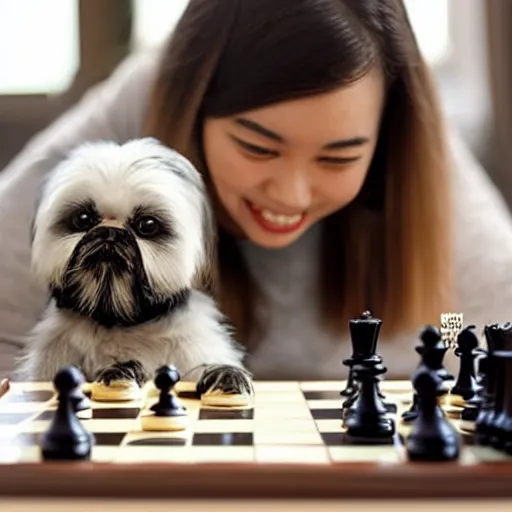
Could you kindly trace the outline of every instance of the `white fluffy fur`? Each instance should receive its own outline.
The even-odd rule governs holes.
[[[47,287],[52,282],[60,284],[73,251],[83,234],[59,236],[51,228],[64,204],[91,197],[107,222],[122,224],[140,202],[147,202],[170,213],[177,236],[166,245],[156,246],[150,242],[138,239],[144,267],[153,291],[166,296],[185,288],[192,288],[197,275],[207,273],[213,242],[210,214],[200,175],[184,157],[150,139],[140,139],[121,145],[104,142],[81,146],[56,168],[45,184],[34,221],[32,255],[32,267],[35,276]],[[20,362],[20,377],[31,380],[51,380],[61,367],[72,364],[80,366],[89,380],[99,371],[119,361],[139,360],[150,375],[162,364],[174,364],[186,378],[197,378],[201,372],[192,370],[201,365],[215,363],[242,367],[243,351],[233,338],[213,300],[199,290],[193,290],[188,304],[165,318],[133,327],[107,329],[71,311],[59,310],[52,301],[42,319],[29,336],[26,353]],[[119,310],[129,310],[134,297],[120,279],[114,282]],[[97,286],[92,280],[85,279],[82,286],[85,301],[95,301]]]
[[[174,365],[186,380],[197,380],[203,371],[202,364],[226,364],[240,367],[243,353],[237,344],[233,342],[229,331],[220,322],[222,318],[211,298],[200,292],[193,291],[189,306],[164,319],[129,329],[117,328],[107,330],[94,325],[87,319],[68,312],[59,311],[52,305],[48,310],[44,318],[33,331],[30,342],[30,351],[22,366],[22,373],[36,380],[52,380],[59,369],[66,365],[75,364],[81,366],[88,380],[92,380],[98,371],[110,365],[117,359],[123,361],[133,359],[139,360],[151,375],[160,366],[165,363]]]

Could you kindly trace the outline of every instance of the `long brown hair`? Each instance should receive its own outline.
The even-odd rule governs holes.
[[[452,287],[449,173],[442,119],[432,79],[420,52],[401,0],[191,0],[164,50],[159,72],[149,106],[144,135],[154,136],[186,156],[198,167],[209,184],[209,176],[202,152],[202,126],[205,118],[228,116],[281,101],[330,91],[358,79],[374,66],[379,66],[386,75],[387,97],[378,143],[363,189],[351,204],[324,220],[320,288],[321,323],[336,333],[345,332],[348,320],[368,308],[384,320],[383,331],[391,335],[399,330],[415,329],[420,323],[438,322],[440,313],[450,309]],[[240,340],[252,343],[261,332],[256,313],[257,299],[261,297],[238,248],[234,234],[219,223],[218,256],[218,299],[221,307],[238,329]]]

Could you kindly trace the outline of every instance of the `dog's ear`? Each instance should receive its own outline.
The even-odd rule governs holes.
[[[30,245],[33,244],[36,233],[36,220],[39,209],[46,190],[47,184],[49,180],[49,174],[45,174],[41,180],[37,188],[35,199],[33,206],[32,217],[30,225]]]
[[[202,205],[202,232],[203,252],[199,267],[194,280],[194,287],[198,289],[214,295],[216,294],[218,281],[217,266],[217,226],[212,207],[207,195],[204,190]]]

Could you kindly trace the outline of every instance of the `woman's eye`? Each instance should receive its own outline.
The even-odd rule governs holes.
[[[347,165],[357,161],[362,157],[356,156],[354,157],[319,157],[318,161],[325,164],[338,165]]]
[[[147,216],[136,219],[134,226],[134,230],[138,236],[144,238],[148,238],[153,237],[159,234],[161,230],[161,225],[159,221],[153,217]]]
[[[236,137],[233,137],[233,140],[244,150],[257,156],[268,157],[273,157],[278,156],[278,152],[264,147],[247,142],[240,139]]]

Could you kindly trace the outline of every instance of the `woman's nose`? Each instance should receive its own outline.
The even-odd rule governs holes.
[[[266,195],[274,202],[292,210],[303,211],[309,208],[311,201],[311,188],[308,178],[302,173],[294,173],[286,176],[274,177],[267,186]]]

